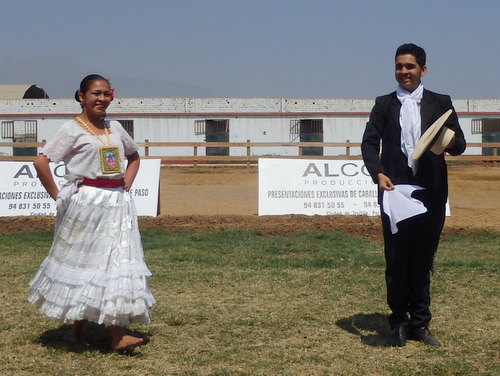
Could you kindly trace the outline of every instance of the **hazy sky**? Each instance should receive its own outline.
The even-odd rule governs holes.
[[[111,80],[118,97],[299,97],[322,98],[371,98],[394,90],[396,84],[393,73],[395,48],[403,43],[412,42],[426,48],[428,72],[423,81],[426,88],[458,98],[500,98],[500,0],[494,0],[301,0],[99,0],[2,0],[0,4],[0,84],[34,83],[44,88],[52,99],[72,97],[82,77],[90,73],[100,73]]]

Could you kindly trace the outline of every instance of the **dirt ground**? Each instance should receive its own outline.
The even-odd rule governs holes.
[[[161,205],[161,215],[155,218],[145,217],[140,219],[140,228],[146,230],[197,231],[211,231],[237,229],[258,231],[269,234],[285,234],[304,230],[323,231],[337,230],[365,238],[376,240],[381,240],[380,221],[378,217],[355,216],[309,216],[297,215],[275,216],[257,216],[258,204],[257,199],[258,181],[257,168],[235,167],[163,167],[161,173],[160,197]],[[443,233],[462,233],[481,230],[500,231],[500,166],[480,164],[450,164],[449,169],[449,189],[451,216],[447,218]],[[51,230],[55,219],[45,217],[0,217],[0,233],[24,231]]]

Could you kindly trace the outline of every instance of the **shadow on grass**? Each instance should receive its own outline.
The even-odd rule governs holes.
[[[336,325],[342,329],[348,332],[359,336],[362,343],[371,346],[386,347],[389,334],[388,316],[380,313],[375,313],[365,314],[361,313],[336,321]]]
[[[108,330],[105,325],[101,325],[91,322],[85,323],[83,338],[88,347],[83,348],[75,347],[71,342],[72,337],[73,325],[69,324],[64,324],[57,328],[45,331],[34,342],[40,344],[45,347],[70,352],[78,353],[96,351],[102,353],[111,353],[111,337]],[[147,334],[127,329],[126,330],[127,334],[147,339],[149,342],[149,337]],[[131,356],[138,356],[141,354],[133,350],[120,352],[120,354]]]

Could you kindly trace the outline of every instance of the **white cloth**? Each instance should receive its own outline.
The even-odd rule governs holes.
[[[107,140],[105,135],[95,137],[73,120],[64,123],[55,134],[54,138],[47,143],[42,149],[41,152],[54,162],[64,161],[66,170],[65,178],[69,181],[73,181],[80,178],[86,177],[90,179],[103,178],[115,179],[123,177],[125,172],[123,168],[125,156],[133,154],[138,148],[134,141],[123,128],[119,122],[113,121],[106,122],[111,132],[109,136],[112,144],[118,148],[121,158],[122,173],[103,174],[101,168],[99,150]]]
[[[421,125],[420,104],[423,94],[423,85],[421,84],[412,92],[410,92],[398,85],[396,92],[398,100],[402,103],[399,117],[401,129],[401,149],[407,157],[407,164],[412,170],[415,176],[417,169],[417,161],[412,160],[412,156],[414,148],[421,135]]]
[[[66,181],[64,185],[60,189],[58,194],[56,198],[56,208],[61,217],[63,216],[65,212],[69,205],[71,198],[78,190],[78,184],[83,180],[81,179],[71,181]]]
[[[135,210],[130,194],[121,188],[99,188],[88,186],[80,186],[77,193],[72,195],[67,209],[57,221],[51,250],[30,284],[31,289],[27,300],[39,307],[41,313],[54,320],[65,322],[86,319],[100,324],[126,326],[132,321],[146,323],[150,322],[148,309],[156,302],[148,287],[147,279],[151,274],[145,263]]]
[[[421,190],[426,188],[417,185],[403,184],[395,185],[395,189],[391,191],[383,191],[383,203],[384,213],[388,216],[390,221],[391,233],[394,234],[398,232],[397,224],[401,221],[423,213],[427,212],[427,209],[421,201],[411,196],[415,190]]]

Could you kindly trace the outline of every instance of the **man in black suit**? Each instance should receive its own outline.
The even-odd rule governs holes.
[[[404,44],[397,49],[395,59],[395,78],[399,85],[395,92],[377,98],[364,133],[361,147],[364,162],[373,180],[379,187],[386,267],[387,302],[392,312],[389,318],[391,329],[391,336],[389,342],[390,346],[404,346],[407,339],[414,339],[430,345],[439,345],[439,341],[430,333],[428,326],[431,319],[430,307],[430,275],[433,267],[433,263],[445,217],[445,207],[448,193],[447,170],[444,153],[437,155],[427,149],[417,161],[412,159],[413,150],[417,141],[433,122],[449,109],[453,111],[444,126],[455,132],[453,139],[445,147],[445,151],[452,155],[457,155],[464,152],[466,145],[463,133],[458,122],[458,118],[449,96],[434,93],[423,88],[421,81],[427,70],[425,50],[413,44]],[[396,189],[398,185],[414,185],[419,187],[411,196],[422,202],[426,209],[425,213],[411,216],[397,224],[397,232],[391,231],[391,218],[384,212],[383,195]],[[380,154],[380,141],[383,148]]]

